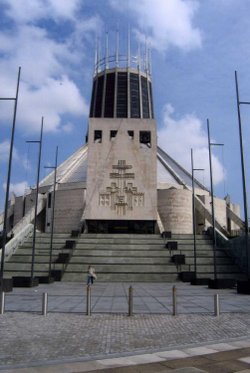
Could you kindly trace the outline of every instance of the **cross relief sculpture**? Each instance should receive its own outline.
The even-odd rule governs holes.
[[[113,165],[112,168],[114,171],[110,173],[110,177],[111,181],[110,186],[107,187],[105,192],[100,193],[99,198],[99,205],[105,207],[110,207],[111,210],[116,211],[118,215],[126,215],[127,210],[133,210],[134,207],[144,207],[144,193],[138,192],[131,179],[135,179],[135,174],[127,171],[132,168],[132,165],[127,165],[125,160],[118,160],[117,165]]]

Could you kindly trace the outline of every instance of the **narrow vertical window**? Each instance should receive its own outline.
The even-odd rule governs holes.
[[[130,73],[130,91],[131,109],[131,118],[140,118],[140,109],[139,90],[139,78],[138,74]]]
[[[130,139],[134,139],[134,131],[130,130],[128,130],[128,135]]]
[[[147,147],[151,147],[151,132],[149,131],[140,131],[140,137],[139,135],[140,144],[143,144],[149,146]]]
[[[117,130],[111,130],[110,133],[110,140],[112,140],[116,137],[117,133]]]
[[[128,78],[128,74],[123,72],[119,72],[118,74],[117,91],[117,117],[120,118],[125,118],[128,116],[128,112],[126,111],[128,110],[127,105],[128,86],[127,82]]]
[[[106,89],[105,100],[104,117],[108,117],[110,118],[114,117],[114,100],[115,82],[115,74],[113,73],[108,73],[106,77]]]
[[[49,193],[48,196],[48,208],[51,208],[51,202],[52,196],[51,198],[51,193]]]
[[[104,77],[103,75],[99,77],[97,83],[96,103],[95,106],[95,113],[94,117],[101,117],[102,109],[102,105],[103,91],[104,81]]]
[[[100,130],[95,130],[94,133],[94,142],[97,143],[101,143],[102,141],[102,131]]]
[[[149,118],[149,106],[148,91],[147,80],[146,78],[142,76],[141,78],[141,82],[142,96],[143,118]]]

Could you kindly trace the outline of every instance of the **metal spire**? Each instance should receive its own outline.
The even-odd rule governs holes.
[[[128,49],[127,54],[128,52],[127,59],[127,66],[130,67],[131,53],[131,48],[130,33],[130,26],[128,26],[128,47],[127,47]]]
[[[109,66],[109,44],[108,46],[109,38],[108,40],[109,36],[108,32],[106,32],[106,40],[105,55],[105,66],[107,70]]]
[[[119,67],[119,30],[117,26],[116,35],[116,48],[115,59],[116,67]]]
[[[96,75],[98,68],[97,69],[98,63],[98,38],[96,35],[96,41],[95,50],[94,65],[94,75]]]
[[[139,71],[141,68],[141,46],[139,42],[138,45],[138,50],[137,61],[137,65]]]
[[[100,56],[100,39],[101,38],[97,37],[97,68],[96,66],[97,73],[99,72]]]

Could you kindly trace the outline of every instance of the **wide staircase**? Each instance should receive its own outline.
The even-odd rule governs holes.
[[[25,276],[29,277],[31,272],[32,252],[32,236],[30,236],[17,250],[5,264],[4,269],[5,277],[8,278],[15,276]],[[36,232],[36,237],[35,254],[34,273],[34,277],[48,276],[50,255],[50,242],[51,238],[50,234]],[[71,251],[65,247],[66,241],[71,239],[69,234],[54,234],[53,239],[52,262],[52,270],[58,270],[65,267],[65,263],[57,263],[61,254],[65,255]]]
[[[209,236],[203,235],[198,235],[196,241],[196,264],[197,270],[196,274],[197,278],[214,278],[214,258],[212,241]],[[234,262],[232,258],[227,254],[225,249],[220,248],[216,247],[216,266],[217,278],[227,279],[244,280],[246,276]],[[178,250],[172,252],[173,255],[185,255],[185,264],[182,264],[179,266],[181,271],[194,271],[194,246],[193,235],[176,234],[172,238],[178,242]]]
[[[88,265],[92,265],[95,269],[98,277],[98,281],[105,282],[121,282],[125,281],[132,282],[169,282],[176,281],[178,276],[175,265],[171,261],[170,253],[165,247],[163,240],[160,235],[146,234],[87,234],[81,236],[65,273],[62,281],[78,281],[85,282]]]
[[[164,239],[159,235],[123,234],[85,234],[72,239],[68,234],[55,234],[53,240],[52,269],[59,275],[57,279],[64,281],[75,281],[85,283],[87,270],[90,264],[95,267],[99,282],[171,282],[178,281],[181,272],[194,271],[193,235],[172,235],[171,239]],[[5,264],[5,277],[20,276],[29,276],[31,265],[32,237],[30,237]],[[212,243],[208,236],[198,235],[196,240],[197,250],[197,278],[213,278],[214,269]],[[37,234],[34,272],[34,276],[48,276],[50,244],[50,235],[42,233]],[[217,249],[216,257],[218,278],[226,278],[245,279],[239,269],[222,249]],[[67,247],[66,243],[76,242],[72,247]]]

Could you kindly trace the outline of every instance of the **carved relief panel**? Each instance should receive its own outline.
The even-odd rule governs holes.
[[[125,160],[119,160],[117,164],[112,166],[113,172],[110,173],[110,186],[107,187],[105,191],[99,194],[99,205],[103,207],[108,207],[119,215],[126,215],[127,210],[132,210],[135,208],[139,208],[144,206],[144,193],[138,191],[136,186],[134,186],[132,181],[135,177],[135,174],[127,170],[132,169],[132,165],[127,165]]]

